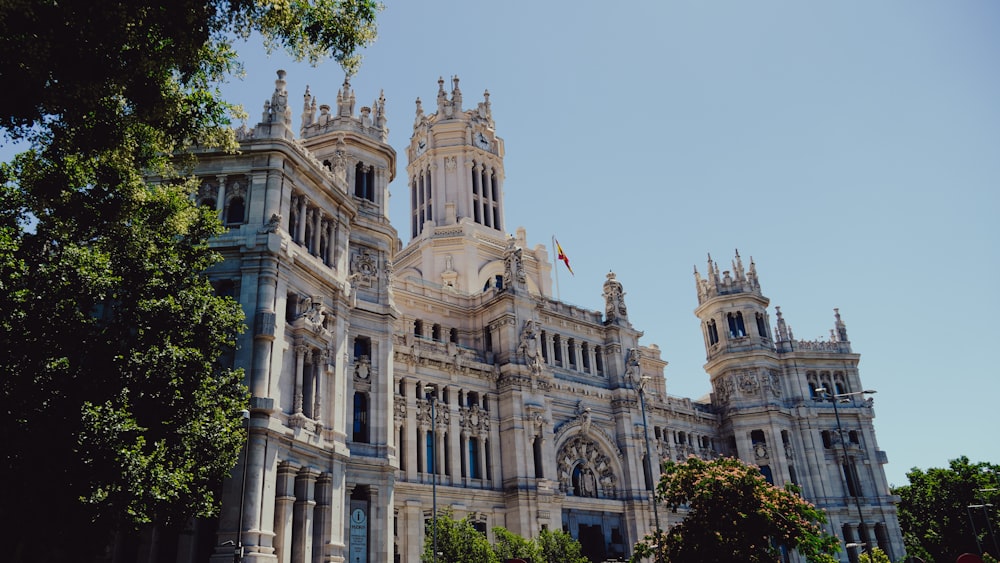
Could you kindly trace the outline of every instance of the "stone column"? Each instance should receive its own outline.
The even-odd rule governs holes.
[[[293,506],[295,502],[295,478],[298,468],[293,463],[285,461],[279,464],[278,469],[275,511],[275,533],[274,542],[275,554],[280,562],[291,561],[293,518]]]
[[[315,517],[315,524],[314,528],[317,532],[309,562],[314,563],[324,563],[324,552],[331,539],[332,495],[332,478],[328,472],[320,475],[316,481],[315,490],[316,509],[314,513]]]
[[[300,344],[296,344],[294,349],[296,362],[295,367],[295,380],[294,401],[293,410],[294,414],[302,414],[303,410],[303,384],[305,356],[309,350],[307,346]]]
[[[225,194],[226,192],[225,187],[227,176],[225,175],[218,175],[217,180],[219,184],[217,192],[216,210],[218,213],[220,218],[224,223],[225,219],[223,215],[225,203]]]
[[[299,219],[297,226],[297,231],[294,235],[295,241],[301,244],[305,244],[305,230],[307,218],[307,202],[304,195],[300,195],[298,199],[299,207],[298,215]]]
[[[248,384],[253,397],[267,397],[271,395],[268,386],[272,348],[275,337],[276,319],[274,308],[276,294],[278,263],[274,257],[266,257],[261,259],[255,282],[257,295],[254,324],[252,365],[248,378]],[[244,280],[251,281],[250,277],[245,274]]]
[[[311,253],[314,255],[319,256],[320,252],[320,246],[322,222],[322,211],[318,208],[313,208],[313,233],[312,249]]]
[[[313,523],[314,510],[316,503],[314,499],[315,489],[315,483],[319,475],[318,471],[308,468],[301,468],[295,479],[295,501],[293,510],[294,514],[292,530],[291,563],[307,563],[312,557],[313,534],[314,530]]]

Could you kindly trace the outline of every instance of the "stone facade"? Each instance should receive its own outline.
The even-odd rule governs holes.
[[[472,519],[488,536],[495,525],[531,537],[544,528],[569,530],[594,561],[627,557],[634,541],[679,517],[650,504],[657,460],[733,456],[757,465],[777,486],[792,482],[830,515],[830,530],[851,543],[869,537],[896,558],[904,553],[894,505],[882,468],[887,459],[874,438],[872,401],[850,394],[844,403],[821,400],[825,394],[861,392],[857,361],[838,313],[830,342],[796,341],[778,310],[774,330],[753,262],[745,269],[739,256],[725,273],[709,258],[706,278],[695,272],[699,316],[704,330],[712,397],[700,400],[668,396],[660,349],[640,343],[641,332],[630,323],[623,284],[611,272],[604,281],[605,310],[584,310],[552,298],[552,261],[545,245],[529,246],[523,228],[507,235],[503,199],[504,140],[497,136],[488,93],[471,109],[463,109],[459,79],[439,80],[435,112],[426,114],[418,99],[410,146],[406,147],[408,184],[396,191],[411,202],[410,241],[404,248],[387,216],[388,186],[395,176],[396,153],[388,144],[384,96],[356,111],[354,90],[345,80],[332,109],[306,92],[299,131],[296,136],[281,72],[257,127],[239,129],[240,154],[201,153],[196,174],[204,180],[198,201],[217,208],[230,230],[212,243],[226,258],[210,275],[220,292],[229,292],[243,304],[249,327],[235,353],[235,364],[244,368],[252,395],[247,471],[240,463],[226,487],[212,561],[230,561],[239,526],[247,562],[418,562],[433,507]]]

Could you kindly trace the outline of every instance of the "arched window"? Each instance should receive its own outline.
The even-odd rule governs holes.
[[[229,202],[227,207],[226,220],[226,225],[242,224],[245,220],[245,204],[242,197],[234,197]]]
[[[714,319],[710,319],[706,325],[707,333],[708,335],[709,345],[715,345],[719,340],[718,332],[716,322]]]
[[[746,336],[746,332],[742,313],[738,311],[735,313],[728,313],[727,318],[730,336],[732,338],[741,338]]]
[[[360,162],[356,165],[355,174],[355,189],[354,196],[362,198],[374,202],[374,168],[365,164]]]
[[[475,437],[470,437],[468,440],[468,454],[469,474],[470,478],[477,479],[482,479],[479,457],[479,438]]]
[[[451,343],[458,344],[459,340],[458,334],[458,330],[455,328],[450,328],[449,340]]]
[[[814,399],[818,398],[817,386],[814,382],[810,382],[808,383],[810,398]]]
[[[756,445],[757,444],[766,444],[766,440],[764,432],[761,430],[753,430],[751,433],[751,442]]]
[[[363,357],[371,358],[371,338],[364,336],[357,336],[354,341],[354,357],[356,361]]]
[[[825,430],[821,432],[821,437],[824,448],[828,449],[832,447],[832,436],[830,431]]]
[[[604,371],[603,366],[603,352],[601,346],[595,346],[595,362],[596,372],[602,376]]]
[[[419,338],[423,337],[423,324],[421,320],[418,319],[413,322],[413,333],[415,337]]]
[[[582,471],[579,464],[574,467],[572,474],[572,480],[573,496],[583,496],[582,477]]]
[[[768,334],[767,325],[763,314],[759,312],[755,314],[756,320],[757,330],[760,337],[765,338],[769,338]]]
[[[532,447],[533,449],[533,455],[535,475],[536,478],[544,478],[542,455],[542,439],[540,435],[534,438]]]
[[[354,397],[353,436],[353,441],[363,443],[369,443],[368,406],[368,399],[366,394],[362,392],[355,392]]]
[[[434,341],[439,342],[441,341],[441,325],[436,323],[432,327],[432,333],[431,337]]]

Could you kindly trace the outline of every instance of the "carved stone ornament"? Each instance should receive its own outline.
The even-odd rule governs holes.
[[[759,388],[759,383],[755,374],[751,371],[747,370],[742,372],[737,376],[738,380],[738,384],[741,392],[746,395],[756,395]]]
[[[354,378],[365,382],[369,379],[371,372],[371,362],[369,356],[365,355],[362,355],[355,361]]]
[[[353,256],[350,266],[351,280],[370,288],[376,279],[378,272],[378,263],[375,253],[370,250],[365,248],[360,250]]]
[[[617,480],[611,466],[611,461],[589,437],[579,435],[564,443],[557,453],[559,489],[565,494],[583,497],[600,498],[616,498]]]

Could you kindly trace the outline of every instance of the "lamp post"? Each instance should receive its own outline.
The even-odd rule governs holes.
[[[243,559],[244,551],[242,540],[244,514],[246,483],[248,468],[248,456],[250,432],[250,410],[244,409],[240,411],[242,419],[246,421],[246,429],[247,433],[244,445],[244,452],[243,467],[241,483],[240,504],[239,511],[236,543],[234,549],[234,563],[241,563]]]
[[[833,406],[837,428],[838,435],[842,449],[845,484],[849,483],[849,460],[846,442],[843,435],[843,430],[837,406],[839,402],[848,402],[850,397],[876,393],[875,389],[848,393],[831,393],[825,388],[821,388],[816,389],[817,396],[815,400],[822,400],[829,401]],[[864,519],[859,498],[860,490],[856,490],[854,497],[856,507],[859,519],[859,530],[862,541],[857,543],[855,546],[863,546],[868,544],[868,535],[866,527],[864,525]],[[856,483],[857,488],[860,489],[860,483]]]
[[[989,492],[996,492],[997,488],[984,488],[978,490],[980,496],[981,504],[980,506],[983,511],[988,533],[992,541],[995,551],[994,556],[1000,557],[1000,545],[998,545],[997,538],[992,527],[992,526],[987,508],[994,506],[991,504],[986,502],[985,496],[982,494]]]
[[[438,555],[437,546],[437,508],[436,496],[437,474],[436,443],[436,395],[434,386],[424,386],[424,392],[430,394],[431,412],[431,435],[432,439],[431,452],[431,461],[430,466],[432,470],[432,539],[433,559],[435,563],[437,562]]]
[[[653,475],[653,469],[652,452],[650,444],[644,397],[645,393],[644,388],[647,381],[652,378],[648,376],[642,376],[638,387],[638,391],[643,421],[644,436],[646,449],[647,461],[651,480]],[[654,515],[655,528],[658,537],[660,530],[660,525],[654,484],[652,499],[652,503]]]

